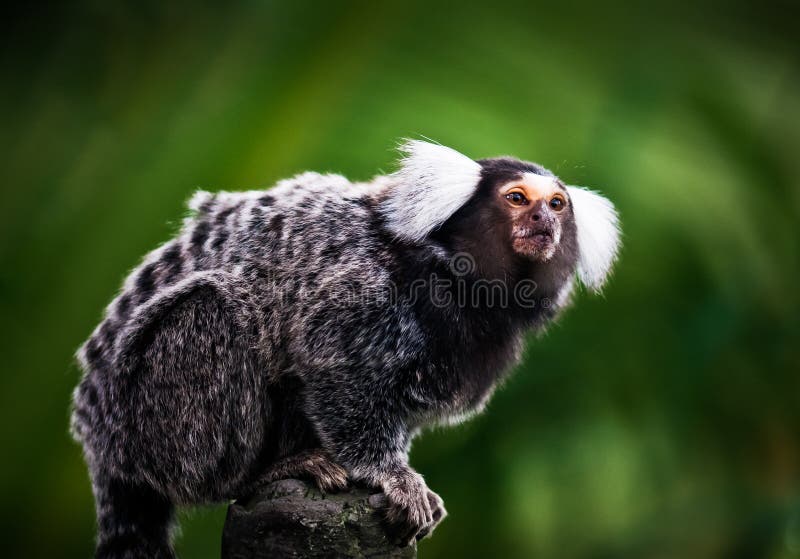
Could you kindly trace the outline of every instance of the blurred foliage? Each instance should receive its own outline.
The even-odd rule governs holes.
[[[450,516],[433,538],[421,545],[420,557],[777,558],[800,556],[800,309],[797,283],[800,270],[800,78],[793,4],[679,3],[377,3],[246,2],[237,4],[88,1],[49,7],[34,3],[4,11],[0,63],[0,310],[2,314],[0,396],[0,526],[5,557],[87,557],[94,533],[91,492],[79,449],[67,435],[68,401],[78,376],[71,354],[91,330],[130,266],[175,230],[188,194],[197,187],[237,189],[264,187],[301,169],[330,170],[361,179],[391,168],[397,138],[424,135],[478,157],[508,153],[541,162],[570,182],[600,189],[616,202],[624,218],[625,246],[616,275],[602,298],[583,295],[558,325],[529,344],[526,360],[484,415],[458,428],[429,433],[416,443],[411,460],[446,501]],[[220,506],[184,513],[178,549],[184,558],[217,557],[225,508]]]

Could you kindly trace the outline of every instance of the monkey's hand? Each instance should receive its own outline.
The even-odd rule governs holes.
[[[258,484],[265,485],[277,480],[295,477],[309,479],[314,482],[322,492],[333,492],[347,487],[347,472],[337,464],[321,449],[314,449],[301,452],[283,459],[272,465],[260,478]]]
[[[403,545],[408,545],[414,541],[430,535],[438,524],[447,514],[441,498],[427,487],[422,477],[410,468],[405,468],[387,475],[380,483],[388,502],[386,508],[386,518],[392,531],[396,534]]]
[[[429,535],[446,514],[441,498],[429,490],[422,477],[408,465],[408,450],[411,436],[404,418],[398,415],[396,391],[402,389],[391,384],[374,387],[377,373],[371,369],[348,369],[315,374],[306,386],[305,399],[306,413],[314,425],[325,450],[340,464],[346,468],[351,479],[382,490],[383,495],[374,500],[386,499],[383,507],[390,534],[399,537],[400,543],[407,544]]]

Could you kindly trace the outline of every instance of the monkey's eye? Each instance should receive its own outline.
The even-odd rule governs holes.
[[[517,191],[512,192],[508,193],[504,196],[512,205],[517,206],[521,206],[527,204],[528,202],[527,198],[521,192]]]
[[[549,205],[551,209],[558,212],[564,209],[565,205],[566,205],[564,199],[560,196],[557,195],[550,200]]]

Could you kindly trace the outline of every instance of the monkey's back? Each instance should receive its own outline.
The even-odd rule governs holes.
[[[74,392],[73,435],[83,443],[89,464],[150,479],[165,464],[147,465],[161,453],[209,454],[226,463],[235,484],[242,481],[262,442],[269,402],[263,396],[269,379],[279,374],[284,360],[288,309],[302,308],[296,290],[336,276],[330,265],[333,260],[345,260],[339,270],[363,273],[365,245],[343,257],[339,252],[365,236],[367,211],[364,200],[370,189],[353,185],[341,176],[308,173],[283,181],[271,190],[234,193],[197,193],[189,203],[191,211],[177,236],[149,254],[129,275],[117,297],[107,307],[104,318],[77,354],[85,376]],[[178,502],[221,498],[232,487],[181,487],[171,477],[154,483],[170,489]],[[199,480],[226,477],[216,464],[189,464],[182,457],[173,464],[174,477],[188,470]],[[155,359],[169,362],[174,370],[167,379],[146,366]],[[167,399],[155,396],[149,385],[175,383]],[[196,394],[216,393],[225,392],[216,400],[210,396],[195,407]],[[188,439],[203,441],[215,449],[190,448]],[[150,428],[163,438],[154,439],[144,431]],[[178,422],[174,416],[186,418],[194,414],[191,421]],[[154,418],[160,405],[165,418]],[[151,458],[147,456],[152,446],[158,447]],[[226,420],[230,425],[211,425]]]

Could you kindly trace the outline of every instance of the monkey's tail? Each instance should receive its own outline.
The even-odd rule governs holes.
[[[98,527],[97,547],[95,554],[96,559],[175,559],[171,543],[171,533],[174,520],[174,506],[167,497],[146,486],[132,484],[112,478],[107,479],[95,477],[94,482]]]

